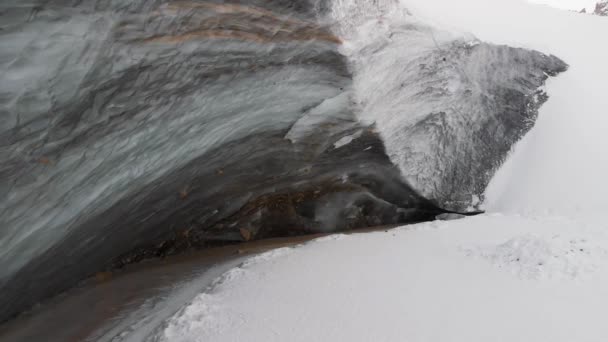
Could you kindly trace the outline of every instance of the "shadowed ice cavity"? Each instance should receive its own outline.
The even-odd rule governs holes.
[[[538,90],[547,77],[565,69],[563,62],[536,52],[489,45],[444,34],[418,22],[402,9],[386,12],[395,2],[374,2],[374,7],[353,1],[175,1],[159,0],[101,1],[4,1],[0,6],[0,254],[0,321],[100,270],[210,244],[431,219],[443,209],[465,211],[474,201],[510,146],[530,128],[545,94]]]

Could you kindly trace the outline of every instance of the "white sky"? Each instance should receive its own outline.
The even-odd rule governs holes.
[[[529,0],[530,2],[549,5],[555,7],[564,9],[575,10],[580,10],[583,8],[587,8],[587,10],[592,9],[599,0]]]

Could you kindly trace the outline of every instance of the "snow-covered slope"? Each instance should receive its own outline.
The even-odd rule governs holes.
[[[488,192],[487,208],[508,214],[489,214],[457,221],[428,223],[396,230],[363,235],[327,238],[296,249],[274,252],[231,271],[166,322],[150,339],[156,341],[232,341],[236,340],[269,341],[490,341],[605,341],[608,331],[605,321],[608,293],[608,226],[600,216],[606,206],[608,158],[603,150],[608,144],[608,95],[607,45],[597,44],[608,31],[608,22],[604,18],[585,16],[518,1],[480,0],[447,1],[403,0],[411,11],[455,32],[472,32],[483,40],[539,50],[558,55],[572,66],[563,77],[550,82],[546,88],[551,97],[541,112],[537,125],[516,147],[505,165],[494,179]]]
[[[604,341],[608,333],[605,317],[608,304],[608,238],[605,224],[582,226],[566,219],[533,219],[497,215],[471,218],[458,221],[428,223],[384,232],[326,238],[295,249],[274,251],[227,273],[213,286],[176,314],[149,340],[173,342],[220,341],[427,341],[433,342],[532,341],[571,342]]]

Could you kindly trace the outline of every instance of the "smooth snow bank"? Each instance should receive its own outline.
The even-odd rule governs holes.
[[[547,218],[533,219],[516,216],[488,215],[454,221],[438,221],[381,232],[328,238],[280,253],[280,257],[264,257],[228,273],[213,288],[201,295],[171,319],[156,338],[161,341],[464,341],[469,342],[486,341],[605,341],[608,331],[605,319],[608,309],[608,240],[606,223],[586,224],[564,218]]]
[[[533,3],[536,3],[558,8],[568,10],[579,11],[583,9],[587,9],[592,11],[596,4],[598,0],[527,0]]]
[[[538,214],[586,214],[604,210],[608,204],[608,180],[608,154],[604,151],[608,143],[608,67],[608,18],[585,16],[576,13],[528,3],[521,0],[469,0],[455,1],[401,0],[413,14],[455,31],[471,32],[483,41],[534,49],[558,56],[571,66],[568,71],[549,81],[546,89],[551,99],[542,107],[536,126],[515,148],[511,156],[494,178],[487,192],[486,206],[489,211]]]

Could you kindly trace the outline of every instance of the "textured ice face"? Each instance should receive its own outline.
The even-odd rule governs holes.
[[[81,1],[76,3],[59,1],[5,1],[0,6],[3,16],[0,33],[0,197],[0,320],[102,269],[220,241],[224,242],[415,221],[434,217],[439,209],[465,210],[476,205],[489,177],[510,146],[527,130],[543,97],[536,91],[547,76],[566,67],[556,59],[535,52],[487,45],[447,34],[416,21],[395,1],[180,1]]]
[[[567,65],[557,58],[534,51],[482,43],[470,36],[461,36],[437,29],[420,22],[400,6],[399,2],[390,0],[371,2],[359,0],[336,1],[331,15],[338,19],[337,32],[343,32],[346,38],[343,50],[352,62],[355,97],[359,105],[359,116],[364,122],[375,123],[383,139],[390,158],[400,169],[407,182],[424,197],[433,201],[442,208],[455,211],[477,211],[483,199],[483,193],[492,175],[505,158],[511,146],[523,136],[533,125],[540,107],[547,96],[541,88],[547,78],[565,70]],[[348,20],[340,19],[346,12]]]
[[[598,2],[595,7],[593,14],[601,16],[608,16],[608,1],[601,1],[603,2]]]

